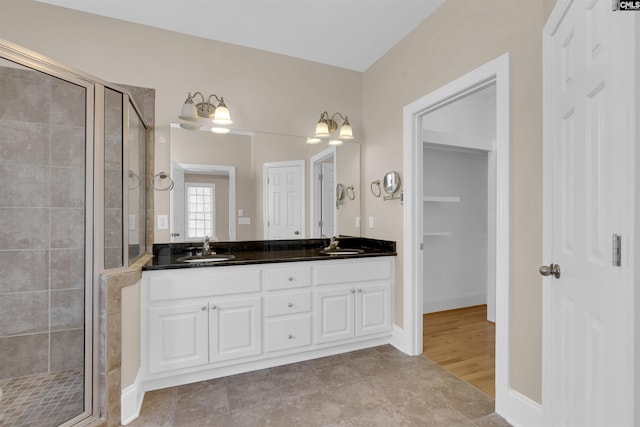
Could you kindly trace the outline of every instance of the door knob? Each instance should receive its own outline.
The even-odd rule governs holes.
[[[548,266],[541,266],[539,270],[540,274],[544,276],[548,276],[553,275],[556,279],[560,278],[561,272],[560,273],[560,268],[558,264],[553,264],[553,263]]]

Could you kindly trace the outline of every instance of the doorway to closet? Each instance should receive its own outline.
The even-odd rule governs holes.
[[[495,222],[495,170],[494,152],[496,135],[496,86],[494,81],[472,89],[463,96],[422,116],[422,140],[423,243],[422,264],[423,273],[423,353],[444,368],[493,397],[495,392],[495,239],[489,236]]]

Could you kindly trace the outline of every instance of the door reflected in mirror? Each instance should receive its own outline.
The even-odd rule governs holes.
[[[340,234],[360,237],[360,198],[343,197],[340,201],[336,197],[336,186],[360,188],[360,148],[358,143],[346,143],[338,147],[327,147],[323,144],[307,145],[304,137],[253,132],[234,132],[224,135],[182,129],[172,125],[170,132],[171,175],[176,185],[170,194],[171,214],[171,242],[202,241],[205,236],[218,241],[315,238]]]

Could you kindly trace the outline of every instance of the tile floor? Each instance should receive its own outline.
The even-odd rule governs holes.
[[[73,370],[59,371],[16,378],[0,380],[0,389],[2,393],[0,400],[0,426],[15,427],[54,427],[82,413],[84,403],[83,370],[78,368]]]
[[[341,426],[427,426],[506,427],[510,424],[494,413],[494,400],[474,387],[464,382],[423,356],[410,357],[388,345],[339,355],[146,393],[140,417],[128,425],[132,427],[163,426],[197,427],[206,426]]]

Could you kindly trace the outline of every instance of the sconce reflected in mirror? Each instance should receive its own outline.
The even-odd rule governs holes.
[[[192,96],[190,92],[182,107],[181,113],[178,117],[183,120],[193,122],[198,121],[199,117],[211,119],[213,124],[222,126],[214,126],[209,129],[213,132],[222,134],[227,133],[231,130],[223,126],[232,124],[233,122],[230,117],[230,112],[224,101],[224,97],[219,97],[215,94],[211,94],[206,101],[204,95],[200,92],[195,92]],[[190,130],[199,130],[200,126],[189,123],[180,125],[182,128]],[[193,98],[199,95],[202,101],[196,104]],[[218,102],[217,106],[212,103],[212,99]]]
[[[324,111],[321,115],[319,120],[316,126],[314,136],[306,139],[307,144],[315,144],[319,143],[324,139],[328,138],[328,145],[334,146],[341,145],[344,140],[354,140],[353,132],[347,116],[337,112],[330,116],[328,112]],[[343,122],[338,133],[337,137],[331,135],[338,129],[338,125],[335,119],[337,115]]]

